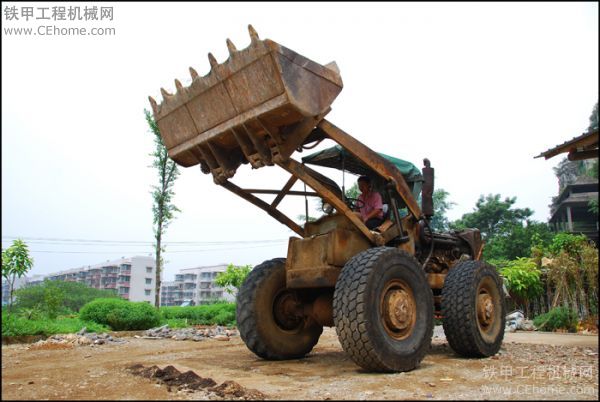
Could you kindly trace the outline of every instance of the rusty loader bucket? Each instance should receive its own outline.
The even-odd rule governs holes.
[[[246,48],[238,51],[231,41],[227,40],[230,56],[224,63],[218,64],[212,54],[207,55],[212,69],[206,76],[200,76],[190,67],[192,82],[187,88],[175,79],[176,93],[171,95],[161,88],[163,100],[160,105],[150,97],[150,101],[162,138],[170,157],[180,165],[187,167],[199,164],[204,173],[212,173],[216,183],[220,184],[233,176],[241,163],[250,163],[253,168],[271,165],[280,160],[287,160],[294,150],[306,140],[311,131],[330,109],[331,104],[343,88],[343,84],[335,63],[324,66],[310,60],[268,39],[260,40],[255,30],[249,25],[251,44]]]

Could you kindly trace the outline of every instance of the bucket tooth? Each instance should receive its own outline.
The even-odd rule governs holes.
[[[175,79],[174,81],[178,92],[182,92],[183,90],[183,86],[179,80],[177,79]]]
[[[211,65],[211,69],[215,69],[218,65],[218,63],[216,59],[212,53],[208,53],[208,57],[210,65]]]
[[[154,115],[157,115],[158,113],[158,107],[157,103],[154,98],[153,98],[150,96],[148,96],[148,98],[154,113]]]
[[[228,38],[227,37],[226,42],[230,55],[233,55],[237,50],[235,46],[232,41]]]
[[[251,24],[249,24],[248,27],[248,29],[251,40],[252,43],[256,42],[260,40],[258,34]]]
[[[194,80],[199,76],[195,69],[194,69],[191,67],[189,67],[189,70],[192,80]]]
[[[172,95],[173,94],[169,94],[164,88],[161,88],[160,90],[163,97],[163,102],[167,100],[167,98],[171,97]]]

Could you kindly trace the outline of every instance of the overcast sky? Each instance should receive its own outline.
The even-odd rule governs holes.
[[[151,168],[153,143],[142,110],[149,109],[148,94],[161,102],[160,87],[173,91],[175,78],[189,84],[189,65],[203,75],[209,71],[207,52],[212,52],[220,63],[227,59],[226,37],[231,39],[239,50],[250,43],[246,25],[252,24],[261,38],[269,38],[323,65],[335,59],[345,85],[327,118],[371,148],[407,160],[421,168],[424,156],[430,159],[436,175],[436,188],[444,188],[456,204],[447,215],[452,221],[471,211],[480,195],[494,193],[517,198],[516,206],[534,209],[534,220],[547,221],[551,197],[557,195],[558,183],[552,169],[564,155],[546,161],[533,156],[584,132],[598,95],[598,3],[590,3],[252,3],[58,3],[2,2],[2,249],[19,236],[28,243],[35,263],[31,274],[43,274],[119,258],[152,253],[153,236],[150,187],[156,182],[156,172]],[[285,257],[290,230],[257,208],[214,184],[211,176],[202,174],[198,167],[184,168],[175,186],[174,204],[182,210],[166,231],[166,281],[182,268],[223,263],[255,265],[269,258]],[[22,7],[33,7],[34,17],[50,16],[52,6],[89,7],[112,7],[112,18],[76,21],[8,19],[6,8],[14,7],[20,12]],[[245,164],[231,181],[243,187],[281,188],[288,178],[277,166],[254,171]],[[115,28],[112,36],[9,35],[5,29],[19,27],[39,30],[38,26]],[[303,212],[304,198],[297,197],[281,204],[293,219]],[[341,184],[341,173],[331,177]],[[348,174],[346,184],[356,179]]]

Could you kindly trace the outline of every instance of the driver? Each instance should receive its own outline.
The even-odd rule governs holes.
[[[373,230],[383,223],[383,215],[384,217],[383,208],[382,197],[377,191],[373,191],[371,187],[371,179],[367,176],[360,176],[357,181],[359,189],[361,193],[357,199],[362,202],[358,212],[358,214],[369,230]]]

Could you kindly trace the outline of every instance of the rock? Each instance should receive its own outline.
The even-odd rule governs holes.
[[[87,327],[84,326],[78,333],[77,331],[77,335],[81,336],[85,334],[87,330]]]
[[[228,336],[224,335],[217,335],[212,338],[219,341],[228,341],[230,340]]]
[[[92,343],[92,340],[87,337],[83,336],[79,338],[78,338],[76,342],[79,345],[88,345]]]
[[[533,321],[529,320],[524,320],[518,325],[518,329],[526,331],[532,331],[535,329],[533,323]]]
[[[105,344],[105,340],[103,339],[98,339],[94,341],[94,344],[101,345],[101,344]]]

